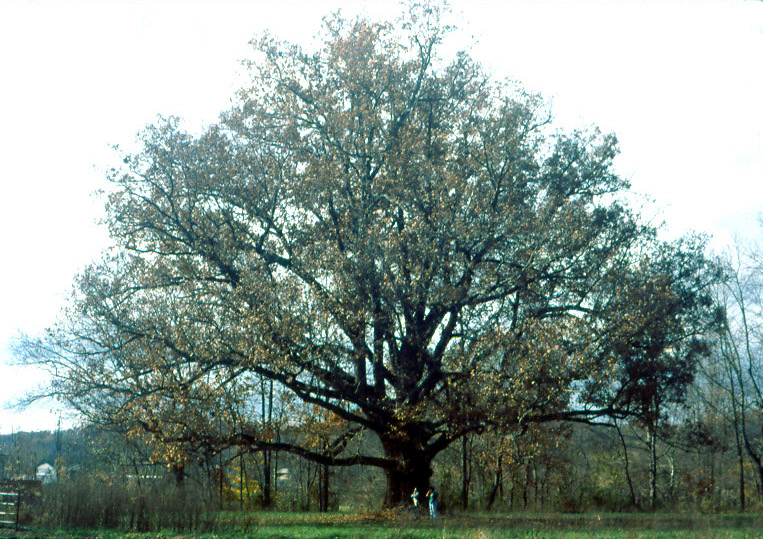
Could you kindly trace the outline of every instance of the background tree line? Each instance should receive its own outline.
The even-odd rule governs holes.
[[[701,512],[761,509],[761,481],[753,455],[735,442],[735,423],[731,409],[718,413],[719,391],[704,383],[691,386],[691,396],[674,416],[660,425],[657,444],[651,442],[649,429],[635,422],[619,422],[593,426],[567,423],[545,424],[531,428],[520,436],[475,435],[441,453],[433,464],[433,481],[440,490],[446,513],[465,510],[526,511],[572,511],[695,510]],[[5,459],[3,475],[8,479],[32,476],[38,463],[55,461],[59,483],[47,486],[44,508],[55,494],[72,503],[83,503],[89,496],[113,503],[118,493],[124,495],[125,509],[149,494],[185,491],[187,497],[209,509],[248,510],[368,511],[377,509],[385,497],[384,475],[370,467],[327,467],[287,452],[246,452],[234,447],[188,454],[182,484],[178,485],[173,463],[163,459],[145,443],[125,444],[122,435],[89,428],[49,433],[20,433],[0,437],[0,453],[24,457]],[[747,429],[751,448],[761,445],[760,424],[750,415]],[[307,435],[301,428],[283,435],[287,438]],[[373,451],[377,441],[368,437],[366,450]],[[657,465],[652,465],[653,445],[656,445]],[[73,508],[67,512],[72,519],[81,512]]]

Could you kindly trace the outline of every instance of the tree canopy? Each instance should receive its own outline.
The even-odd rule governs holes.
[[[426,492],[434,456],[464,435],[492,430],[519,432],[534,421],[584,420],[641,413],[654,392],[677,401],[703,348],[701,334],[714,317],[706,287],[711,277],[701,241],[684,239],[666,245],[627,205],[628,183],[613,171],[617,139],[593,129],[564,133],[555,131],[543,100],[511,82],[496,81],[465,52],[446,59],[439,56],[446,29],[433,9],[415,7],[396,25],[334,17],[326,21],[321,47],[309,52],[267,36],[255,42],[256,58],[249,64],[251,83],[219,121],[198,135],[184,132],[178,119],[162,120],[142,133],[142,149],[111,174],[107,221],[118,249],[82,273],[70,312],[47,338],[28,348],[34,360],[57,369],[52,389],[92,420],[124,424],[172,444],[215,442],[290,450],[327,464],[364,464],[382,467],[388,476],[388,504],[399,503],[414,486]],[[263,377],[300,403],[323,410],[335,419],[335,439],[321,449],[274,439],[259,414],[254,394]],[[346,450],[353,435],[375,433],[383,450],[369,454]]]

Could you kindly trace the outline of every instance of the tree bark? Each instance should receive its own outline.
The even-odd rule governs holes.
[[[272,504],[272,479],[273,475],[272,458],[272,450],[267,449],[262,452],[263,460],[263,466],[262,471],[263,475],[262,494],[261,504],[263,509],[271,508]]]
[[[396,441],[382,440],[386,457],[396,463],[385,469],[387,481],[387,491],[384,503],[385,507],[394,507],[402,505],[407,505],[410,501],[410,495],[416,487],[421,494],[427,492],[431,485],[432,467],[432,456],[411,441]]]
[[[272,507],[272,479],[274,475],[274,471],[272,463],[272,450],[267,448],[263,450],[263,467],[262,504],[262,508],[266,509]],[[273,381],[261,378],[261,402],[263,411],[268,429],[273,430],[273,410],[274,392]]]
[[[325,464],[319,464],[319,512],[329,512],[330,490],[330,467]]]
[[[502,487],[503,482],[502,463],[502,455],[499,451],[498,457],[494,483],[488,496],[486,508],[489,512],[491,510],[496,499],[497,495],[499,491]],[[513,506],[513,499],[512,504]]]
[[[173,463],[171,466],[171,470],[173,474],[175,481],[176,486],[181,489],[184,487],[185,479],[185,464],[181,462],[182,463]]]
[[[745,478],[744,463],[744,453],[738,438],[738,433],[737,436],[737,449],[738,471],[739,493],[739,507],[741,512],[745,512],[746,510]]]
[[[465,435],[462,439],[462,492],[461,497],[462,507],[464,510],[468,510],[469,498],[470,470],[470,463],[468,451],[468,437]]]
[[[650,486],[649,490],[650,506],[651,510],[655,510],[657,506],[657,452],[656,433],[654,427],[654,425],[650,424],[648,430],[649,461],[650,463],[649,470]]]
[[[622,445],[624,460],[625,472],[626,480],[628,485],[631,498],[631,503],[633,507],[637,507],[637,501],[634,487],[630,471],[630,463],[627,446],[626,442],[619,425],[615,421],[615,426]]]

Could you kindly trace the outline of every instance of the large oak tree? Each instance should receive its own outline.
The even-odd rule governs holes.
[[[251,83],[217,123],[198,136],[184,132],[174,119],[159,122],[142,133],[143,149],[112,174],[107,221],[119,250],[82,274],[70,315],[31,355],[57,369],[53,390],[90,417],[132,425],[174,444],[226,443],[293,451],[328,465],[361,464],[383,467],[388,477],[388,504],[400,503],[415,485],[423,492],[430,483],[432,458],[462,436],[490,429],[520,431],[531,422],[559,420],[589,421],[607,415],[624,416],[642,410],[644,386],[676,398],[691,374],[701,331],[709,319],[706,265],[700,244],[689,240],[663,246],[626,204],[627,183],[613,171],[617,140],[595,130],[555,133],[543,101],[513,84],[495,81],[466,53],[447,59],[438,55],[447,32],[432,9],[414,10],[397,25],[327,19],[321,47],[312,53],[267,37],[255,42],[256,58],[250,63]],[[299,438],[275,440],[256,409],[255,388],[263,376],[299,402],[332,413],[336,438],[319,451],[299,444]],[[382,451],[365,455],[349,442],[359,431],[376,435]],[[224,429],[221,411],[211,420],[210,406],[227,410]]]

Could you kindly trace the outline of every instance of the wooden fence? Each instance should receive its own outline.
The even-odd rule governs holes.
[[[18,530],[19,524],[19,515],[21,498],[20,491],[14,492],[0,492],[0,527],[12,527],[16,530]]]

